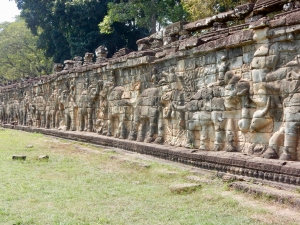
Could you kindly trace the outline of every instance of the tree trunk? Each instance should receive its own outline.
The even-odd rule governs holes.
[[[156,25],[157,17],[156,13],[153,13],[151,19],[151,34],[155,33],[156,31]],[[155,8],[155,4],[156,4],[155,0],[151,0],[151,1],[153,8],[154,10]]]

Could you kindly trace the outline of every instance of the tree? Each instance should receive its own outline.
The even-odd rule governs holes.
[[[182,3],[183,8],[188,12],[190,21],[194,21],[207,17],[211,16],[215,14],[228,11],[232,9],[236,6],[254,0],[201,0],[183,0]]]
[[[151,33],[155,33],[158,26],[158,30],[161,27],[180,20],[186,20],[187,14],[182,7],[179,0],[128,0],[122,1],[112,2],[108,3],[108,12],[101,23],[99,24],[100,32],[103,33],[110,33],[114,31],[112,26],[114,22],[118,22],[133,26],[134,27],[142,27],[147,29]]]
[[[60,62],[78,55],[82,56],[87,52],[93,52],[99,45],[104,45],[108,48],[109,56],[122,47],[136,48],[135,43],[137,39],[144,37],[145,33],[143,29],[132,29],[124,24],[114,24],[114,32],[110,34],[100,34],[98,25],[103,19],[107,11],[107,5],[110,0],[15,0],[19,9],[21,9],[21,15],[25,20],[28,26],[33,33],[38,35],[38,47],[45,50],[48,57],[53,57],[55,62]]]
[[[39,76],[51,73],[52,67],[52,59],[47,59],[44,55],[44,51],[37,49],[36,43],[37,37],[32,35],[30,31],[23,20],[17,19],[17,22],[7,23],[9,22],[0,23],[0,69],[1,79],[5,78],[6,79],[11,80],[16,79],[21,77],[34,76],[32,77]]]

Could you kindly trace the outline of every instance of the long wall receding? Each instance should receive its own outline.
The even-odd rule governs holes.
[[[96,50],[96,62],[93,62],[94,53],[86,53],[83,62],[81,56],[64,62],[64,66],[56,64],[52,75],[38,78],[25,78],[12,84],[0,87],[0,119],[2,123],[54,130],[53,129],[73,131],[92,132],[102,136],[112,136],[121,140],[117,143],[142,142],[194,149],[195,154],[200,151],[221,151],[216,155],[221,156],[223,151],[236,152],[243,156],[263,157],[265,162],[269,159],[278,159],[288,161],[300,161],[299,135],[300,131],[300,9],[300,3],[296,1],[286,4],[282,1],[266,1],[260,0],[255,4],[247,4],[237,7],[233,10],[191,23],[181,22],[172,24],[161,31],[137,41],[139,51],[133,52],[126,48],[120,50],[111,58],[106,58],[107,50],[103,45]]]

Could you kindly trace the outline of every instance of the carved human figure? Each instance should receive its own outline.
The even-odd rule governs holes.
[[[70,90],[65,90],[63,91],[62,92],[60,98],[59,96],[59,101],[64,107],[64,129],[66,130],[70,130],[75,131],[76,129],[76,123],[75,119],[78,106],[77,105],[74,100],[72,95],[70,92]]]
[[[224,81],[226,85],[224,93],[224,102],[225,110],[232,111],[233,115],[234,114],[241,112],[241,118],[238,122],[239,129],[243,132],[247,132],[250,126],[249,117],[249,108],[251,107],[249,95],[250,85],[248,81],[242,79],[231,71],[226,71]],[[234,119],[229,117],[230,118],[226,118],[226,126],[227,136],[230,135],[230,138],[227,137],[227,143],[225,151],[237,151],[236,147],[233,144],[233,140],[235,140],[236,136],[235,122]]]
[[[19,107],[20,105],[18,100],[16,99],[15,98],[13,106],[14,108],[14,121],[17,122],[19,121],[20,117],[20,107]]]
[[[159,84],[160,79],[161,81],[161,77],[158,71],[157,67],[153,67],[152,71],[151,72],[151,80],[154,85],[154,86],[158,86]]]
[[[285,121],[285,125],[284,148],[284,152],[280,157],[280,159],[285,160],[296,160],[297,158],[297,146],[300,128],[300,112],[299,114],[300,108],[300,74],[298,74],[297,80],[294,80],[290,82],[290,92],[289,96],[285,99],[283,103],[284,109],[284,116],[283,121]]]
[[[92,84],[86,89],[84,89],[81,93],[78,103],[78,109],[79,129],[81,131],[88,131],[92,132],[93,128],[93,111],[95,110],[95,106],[94,106],[97,99],[99,92],[100,82],[99,80],[96,86]]]
[[[33,100],[33,104],[32,105],[35,118],[36,125],[38,128],[41,127],[45,127],[45,110],[46,102],[40,92],[38,95],[37,93]]]
[[[157,123],[159,112],[159,101],[160,97],[158,88],[149,88],[145,90],[144,90],[141,95],[137,102],[137,104],[134,110],[134,116],[129,136],[129,140],[136,140],[140,142],[144,141],[148,143],[154,141],[154,134],[156,133],[157,127]],[[149,128],[144,139],[144,134],[143,129],[146,125],[148,122],[149,124]]]
[[[89,52],[85,53],[84,60],[84,64],[82,65],[88,65],[93,63],[93,59],[94,55],[93,53],[87,53]]]
[[[28,126],[32,126],[34,125],[33,122],[35,118],[35,112],[36,112],[33,100],[34,100],[34,96],[36,95],[34,92],[33,87],[30,92],[30,95],[28,95],[29,97],[28,106],[27,123]]]
[[[116,129],[115,136],[121,139],[125,139],[126,137],[126,132],[125,119],[126,121],[130,112],[130,105],[127,99],[122,99],[122,96],[124,91],[124,87],[118,86],[112,89],[107,93],[108,107],[108,119],[107,123],[108,129],[107,136],[111,136],[113,133],[113,122],[117,120],[118,122],[119,120],[118,128]]]
[[[227,57],[223,55],[222,57],[221,55],[221,62],[218,66],[218,72],[219,72],[218,76],[218,80],[220,85],[224,85],[225,84],[224,79],[226,71],[229,69],[229,64],[230,64],[227,59]]]
[[[107,56],[108,52],[107,48],[104,46],[100,46],[95,50],[96,58],[97,56],[96,62],[100,62],[99,63],[107,60]]]
[[[256,104],[257,108],[253,115],[253,116],[250,127],[252,130],[257,132],[266,127],[273,122],[271,118],[268,114],[268,113],[270,106],[270,98],[267,94],[266,88],[262,85],[261,86],[257,93],[252,97],[252,101]]]
[[[28,112],[29,108],[29,101],[30,103],[29,97],[27,92],[25,92],[22,101],[21,99],[20,108],[20,124],[23,125],[27,125]]]
[[[56,126],[56,117],[58,110],[58,94],[56,89],[54,89],[49,98],[46,107],[46,128],[55,128]]]
[[[282,93],[287,95],[283,102],[284,111],[283,124],[279,130],[273,134],[270,140],[268,149],[264,152],[262,156],[266,158],[277,158],[279,154],[280,156],[279,159],[284,160],[297,160],[297,149],[300,127],[300,77],[300,57],[298,54],[295,59],[285,65],[286,69],[286,82],[281,82]],[[283,153],[280,155],[279,148],[281,145],[283,141]]]
[[[20,116],[19,105],[19,101],[17,99],[16,93],[14,93],[13,96],[14,97],[10,99],[7,104],[8,104],[7,110],[8,122],[13,123],[17,122],[18,121],[19,121]]]
[[[208,143],[210,139],[208,131],[210,126],[213,125],[211,114],[211,100],[213,97],[213,92],[211,88],[205,87],[201,87],[196,94],[192,96],[191,101],[187,102],[184,106],[173,104],[173,108],[178,111],[186,112],[185,115],[187,133],[186,134],[186,148],[194,148],[194,142],[195,138],[193,132],[194,131],[200,131],[200,145],[199,150],[209,150]]]

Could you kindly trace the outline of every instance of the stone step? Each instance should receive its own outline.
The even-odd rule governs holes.
[[[280,190],[276,188],[271,187],[267,185],[259,184],[255,184],[248,182],[244,182],[236,181],[238,182],[233,182],[229,184],[230,189],[235,190],[241,191],[252,195],[257,196],[264,197],[277,203],[290,205],[298,209],[300,209],[300,194],[296,191],[292,191]]]

